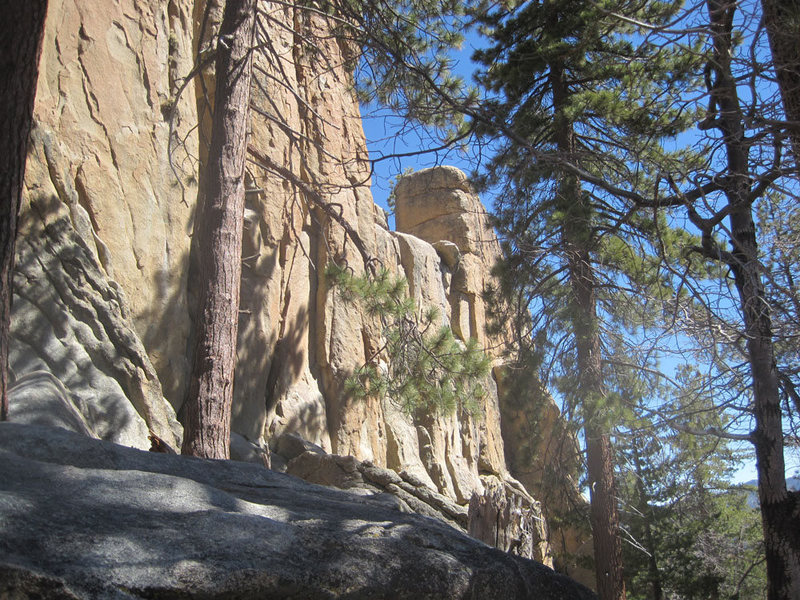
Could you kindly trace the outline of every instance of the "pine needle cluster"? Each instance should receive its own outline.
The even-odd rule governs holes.
[[[471,338],[465,343],[455,337],[450,327],[441,325],[439,311],[434,307],[420,311],[408,294],[406,279],[392,275],[388,270],[382,269],[373,276],[355,276],[350,270],[329,263],[325,274],[345,300],[359,303],[369,316],[378,320],[382,328],[382,346],[345,381],[345,392],[355,398],[386,397],[399,404],[406,413],[411,414],[421,411],[449,414],[459,409],[474,415],[479,413],[482,400],[486,393],[484,383],[489,372],[490,360],[483,352],[475,339]]]

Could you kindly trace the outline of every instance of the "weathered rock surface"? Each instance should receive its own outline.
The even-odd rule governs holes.
[[[508,379],[512,376],[500,367],[494,370],[501,397],[500,407],[503,438],[506,443],[506,459],[509,470],[541,504],[543,516],[552,530],[548,537],[555,564],[559,571],[567,574],[586,585],[593,586],[595,580],[594,571],[587,567],[592,563],[593,550],[588,515],[588,504],[581,494],[578,485],[580,459],[577,441],[562,421],[556,403],[540,383],[529,381],[525,394],[521,393],[518,385]]]
[[[410,233],[422,239],[435,241],[446,240],[453,242],[461,252],[481,255],[485,243],[491,243],[495,237],[486,226],[484,207],[476,197],[465,174],[455,167],[435,167],[403,176],[397,183],[394,194],[400,201],[396,207],[396,221],[398,230]]]
[[[328,455],[307,451],[288,461],[286,472],[309,482],[348,490],[367,491],[375,493],[388,493],[396,497],[398,505],[408,512],[413,512],[442,520],[454,527],[466,531],[468,524],[468,514],[466,508],[455,503],[447,497],[432,490],[429,486],[404,471],[398,473],[392,470],[380,468],[367,461],[361,462],[351,456]]]
[[[32,371],[15,381],[10,388],[9,420],[19,423],[42,425],[61,428],[90,437],[100,437],[88,422],[81,411],[75,404],[63,384],[48,371]]]
[[[383,493],[393,495],[400,509],[438,519],[496,548],[537,561],[552,567],[553,559],[550,549],[547,526],[539,503],[528,494],[520,483],[507,475],[502,478],[492,475],[481,476],[482,491],[474,490],[467,505],[457,503],[435,490],[428,480],[424,481],[404,469],[399,472],[379,467],[368,461],[359,461],[352,456],[331,455],[293,434],[284,434],[277,441],[277,452],[272,454],[273,464],[277,461],[279,470],[309,482],[362,493]]]
[[[468,534],[496,548],[515,554],[528,557],[533,556],[539,561],[552,566],[553,562],[549,544],[547,526],[543,517],[539,503],[533,500],[519,483],[508,478],[501,480],[493,476],[484,477],[485,489],[483,494],[474,493],[470,500],[468,512]]]
[[[54,197],[41,196],[30,200],[29,208],[21,215],[14,279],[14,298],[9,362],[12,372],[21,379],[38,372],[40,383],[48,374],[67,403],[59,404],[77,409],[90,432],[97,437],[140,448],[149,448],[148,428],[174,447],[179,446],[182,432],[172,407],[164,398],[157,374],[143,345],[133,328],[125,294],[116,283],[105,275],[86,244],[73,227],[66,206]],[[37,417],[30,403],[11,408],[12,414],[29,423]],[[9,404],[24,402],[24,395],[14,394]]]
[[[96,258],[103,272],[120,285],[129,303],[131,321],[146,349],[168,397],[180,396],[185,377],[185,340],[189,327],[184,291],[187,275],[188,239],[197,191],[198,137],[190,134],[197,121],[194,94],[186,93],[176,102],[172,129],[165,116],[183,77],[193,68],[193,0],[146,1],[130,0],[100,4],[84,0],[53,0],[49,2],[34,114],[38,130],[26,168],[27,202],[56,198],[62,203],[79,237]]]
[[[61,382],[79,410],[107,415],[108,422],[91,430],[104,439],[121,427],[136,429],[117,440],[145,447],[147,428],[175,447],[180,434],[163,397],[179,412],[188,375],[192,287],[189,275],[192,221],[197,208],[197,180],[202,161],[206,98],[192,85],[176,100],[182,77],[190,72],[193,46],[213,42],[215,8],[203,25],[204,2],[126,0],[100,11],[90,0],[58,0],[50,5],[35,114],[37,125],[27,173],[16,287],[13,364],[18,377],[35,370],[48,372]],[[327,451],[413,474],[450,498],[465,504],[481,486],[480,473],[505,473],[496,394],[491,390],[481,419],[458,415],[415,422],[388,401],[373,399],[354,401],[343,393],[343,380],[381,344],[378,325],[328,285],[321,271],[330,259],[345,260],[358,271],[364,267],[342,228],[318,210],[295,180],[253,166],[248,186],[261,191],[247,195],[238,353],[232,428],[257,446],[292,431]],[[369,193],[369,168],[357,101],[349,94],[350,76],[340,59],[344,48],[328,34],[328,24],[314,13],[279,4],[266,6],[269,41],[280,64],[259,57],[260,83],[254,90],[251,147],[256,155],[285,169],[340,209],[374,257],[409,281],[409,290],[422,307],[434,305],[463,340],[473,336],[486,343],[480,294],[495,254],[472,238],[491,240],[480,203],[461,172],[445,167],[413,175],[416,205],[451,189],[460,202],[452,208],[453,229],[429,240],[388,230]],[[114,328],[132,335],[108,335],[108,319],[97,318],[98,303],[79,302],[97,291],[120,306]],[[61,256],[66,254],[91,276],[73,277]],[[52,316],[63,312],[73,334],[64,335]],[[52,292],[55,280],[71,280],[57,293]],[[57,255],[39,266],[39,253]],[[308,39],[318,42],[314,52],[304,50]],[[77,373],[90,374],[89,383],[77,381]],[[53,252],[39,238],[50,234]],[[453,235],[454,243],[430,246]],[[408,201],[398,196],[400,212]],[[43,299],[30,307],[30,296]]]
[[[302,598],[307,600],[334,598],[441,600],[453,598],[564,600],[594,598],[589,590],[537,563],[494,550],[437,521],[397,511],[383,496],[366,497],[320,487],[246,463],[211,461],[138,451],[56,429],[0,422],[0,520],[5,526],[0,542],[0,597],[77,598]]]

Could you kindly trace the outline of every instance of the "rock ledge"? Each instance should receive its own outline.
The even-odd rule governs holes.
[[[472,598],[589,599],[595,596],[578,584],[537,563],[494,550],[433,519],[398,512],[381,496],[367,497],[313,485],[250,463],[211,461],[144,452],[49,427],[0,422],[0,597],[77,598],[271,598],[428,599]]]

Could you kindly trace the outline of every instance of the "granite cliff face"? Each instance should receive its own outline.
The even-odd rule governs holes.
[[[494,357],[504,340],[486,336],[482,293],[500,249],[463,172],[444,166],[406,176],[397,186],[396,231],[389,231],[384,214],[371,198],[368,160],[358,105],[352,96],[346,64],[352,50],[329,34],[329,25],[321,16],[280,3],[263,2],[261,41],[270,50],[257,57],[244,243],[238,355],[232,425],[236,442],[254,450],[269,444],[275,453],[291,433],[324,451],[396,473],[416,490],[427,489],[473,515],[458,525],[483,539],[503,537],[485,524],[511,506],[526,514],[526,554],[548,564],[552,558],[538,504],[508,470],[521,461],[502,433],[520,429],[501,423],[501,406],[494,379],[477,418],[467,414],[407,416],[389,399],[356,400],[344,394],[343,380],[381,344],[376,322],[330,287],[322,271],[332,258],[363,273],[361,257],[343,229],[313,198],[334,207],[358,235],[369,253],[388,269],[407,278],[410,292],[420,306],[436,306],[459,338],[476,337]],[[18,383],[12,398],[12,419],[59,425],[95,437],[141,448],[149,447],[149,431],[176,448],[182,435],[178,417],[187,383],[192,330],[192,236],[208,121],[212,73],[187,81],[195,53],[212,45],[221,2],[128,0],[98,6],[89,0],[50,0],[19,235],[12,328],[11,367]],[[298,472],[300,453],[288,464]]]

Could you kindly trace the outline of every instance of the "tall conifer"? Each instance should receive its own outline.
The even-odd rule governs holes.
[[[648,43],[631,23],[641,20],[659,24],[677,13],[678,3],[617,0],[595,3],[572,0],[546,0],[483,12],[479,17],[492,41],[490,47],[474,56],[486,67],[478,79],[494,98],[487,106],[503,135],[495,140],[498,151],[486,170],[484,184],[498,190],[498,223],[505,242],[509,273],[520,294],[544,295],[544,304],[551,307],[548,336],[560,330],[569,350],[554,343],[552,359],[561,363],[563,391],[575,407],[585,441],[597,588],[601,600],[625,598],[612,440],[615,415],[613,387],[606,361],[609,346],[604,338],[626,291],[640,285],[658,287],[658,278],[629,249],[647,235],[647,228],[627,201],[586,184],[599,177],[612,184],[624,177],[645,179],[650,175],[629,169],[641,153],[657,151],[649,144],[655,138],[676,134],[685,123],[669,102],[682,87],[695,59]],[[490,138],[496,128],[483,125],[481,133]]]

